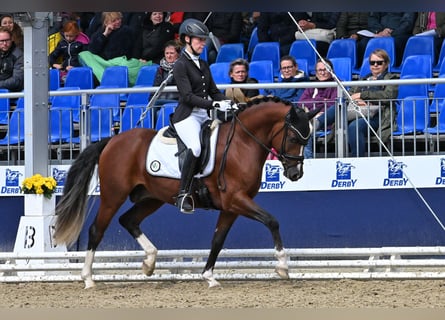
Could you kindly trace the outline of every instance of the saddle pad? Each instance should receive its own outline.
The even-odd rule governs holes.
[[[152,175],[180,179],[180,173],[178,161],[178,157],[174,155],[178,152],[177,140],[173,138],[167,138],[163,136],[163,132],[169,127],[163,127],[153,139],[147,153],[146,166],[148,173]],[[195,174],[195,177],[204,177],[210,175],[214,168],[215,160],[215,152],[219,126],[216,126],[212,131],[210,139],[210,153],[209,160],[202,173]]]

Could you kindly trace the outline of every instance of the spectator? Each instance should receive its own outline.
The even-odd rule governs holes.
[[[0,88],[5,88],[12,92],[22,91],[24,87],[24,59],[22,50],[19,49],[12,40],[12,34],[9,29],[0,26]]]
[[[381,139],[384,143],[388,140],[391,134],[391,124],[395,120],[396,108],[391,108],[391,101],[397,98],[398,92],[398,87],[394,85],[380,85],[382,86],[372,85],[374,86],[356,87],[352,87],[348,92],[359,107],[364,107],[362,112],[366,117],[368,114],[368,106],[378,106],[369,112],[369,117],[367,120],[369,124],[374,130],[378,129],[380,124]],[[366,121],[359,116],[349,117],[347,131],[350,153],[352,157],[360,156],[361,157],[365,155],[366,138],[368,134],[368,125]],[[397,76],[388,72],[388,67],[390,64],[389,56],[385,50],[377,49],[372,52],[369,58],[370,64],[370,73],[360,80],[389,80],[397,78]],[[335,108],[329,108],[326,113],[317,118],[314,122],[314,129],[316,130],[325,124],[329,126],[335,122]]]
[[[14,21],[14,18],[12,14],[3,14],[0,18],[0,26],[4,27],[11,31],[12,36],[12,40],[18,48],[22,51],[24,50],[23,43],[23,41],[24,37],[22,28]]]
[[[233,60],[230,64],[229,71],[229,75],[232,84],[254,83],[258,83],[258,79],[248,77],[249,68],[249,64],[247,60],[241,58]],[[225,91],[225,95],[229,98],[237,103],[243,103],[247,102],[252,98],[259,95],[259,89],[247,89],[240,87],[236,87],[234,88],[227,88]]]
[[[261,12],[258,19],[257,30],[258,38],[259,42],[279,42],[280,46],[280,56],[288,55],[292,42],[295,41],[295,32],[299,29],[287,12]],[[303,19],[308,20],[310,17],[306,12],[291,12],[292,15],[297,22]]]
[[[332,29],[336,28],[337,22],[341,12],[314,12],[306,19],[302,19],[298,20],[298,24],[302,29],[304,31],[317,28],[322,29],[332,30]],[[316,43],[316,48],[318,52],[321,56],[326,56],[329,46],[330,42],[317,40]]]
[[[206,24],[211,34],[206,44],[207,48],[208,62],[210,64],[214,63],[220,46],[226,43],[241,43],[241,35],[242,25],[243,21],[241,12],[213,12],[209,17],[206,22]]]
[[[133,56],[144,62],[151,61],[154,63],[159,64],[163,56],[163,49],[166,42],[174,39],[175,34],[173,26],[170,22],[166,22],[167,12],[148,12],[144,18],[141,32],[136,37]]]
[[[298,65],[294,57],[289,55],[284,55],[280,60],[280,82],[284,83],[297,82],[309,81],[309,76],[305,74],[303,70],[299,70]],[[296,103],[300,98],[304,90],[303,88],[278,88],[276,89],[265,89],[265,94],[276,96],[288,101]]]
[[[248,46],[251,36],[252,32],[257,26],[258,21],[260,14],[260,12],[242,12],[243,21],[242,26],[241,33],[240,42],[244,44],[245,53],[246,51],[247,53]]]
[[[178,58],[180,57],[181,47],[178,42],[174,40],[170,40],[165,44],[164,49],[164,57],[160,61],[160,65],[156,74],[153,86],[160,86],[168,76]],[[158,99],[154,105],[162,105],[166,103],[173,102],[177,102],[179,98],[179,92],[166,92],[160,94]],[[167,85],[177,85],[172,75],[168,81],[167,80]]]
[[[427,31],[434,30],[434,34],[435,54],[436,60],[439,56],[440,52],[444,36],[445,36],[445,12],[418,12],[413,31],[413,35],[417,35]]]
[[[49,64],[51,68],[59,69],[62,82],[63,84],[67,73],[71,68],[81,66],[79,59],[79,53],[85,49],[86,44],[82,43],[84,42],[78,38],[81,33],[79,27],[76,21],[66,21],[62,29],[62,38],[59,42],[54,50],[49,55]]]
[[[376,37],[393,37],[395,42],[395,52],[396,58],[395,65],[400,65],[401,63],[405,46],[408,39],[412,35],[416,14],[412,12],[371,12],[368,16],[368,30]],[[363,37],[358,43],[357,51],[358,59],[362,59],[364,54],[369,37]],[[359,65],[363,62],[358,60]]]
[[[339,17],[337,21],[336,30],[336,38],[339,39],[351,38],[357,40],[358,40],[362,37],[356,33],[359,31],[368,29],[368,12],[342,12]]]
[[[122,18],[123,16],[121,12],[103,12],[102,17],[103,26],[92,35],[88,48],[90,52],[101,57],[106,60],[109,60],[118,57],[126,56],[128,59],[132,57],[132,52],[134,40],[134,36],[130,27],[122,24]]]

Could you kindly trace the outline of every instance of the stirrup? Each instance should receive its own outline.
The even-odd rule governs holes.
[[[176,203],[176,205],[180,210],[182,213],[186,213],[189,214],[194,212],[194,202],[193,198],[190,194],[186,193],[178,195]],[[190,201],[191,203],[188,202]]]

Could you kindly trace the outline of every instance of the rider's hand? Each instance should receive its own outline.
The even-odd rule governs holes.
[[[230,109],[231,109],[232,103],[234,103],[230,100],[223,100],[221,101],[214,101],[212,104],[215,108],[221,111],[226,111]]]

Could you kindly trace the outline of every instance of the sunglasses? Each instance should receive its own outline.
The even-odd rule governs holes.
[[[380,66],[384,64],[386,62],[383,60],[371,60],[369,61],[370,65],[378,65]]]

